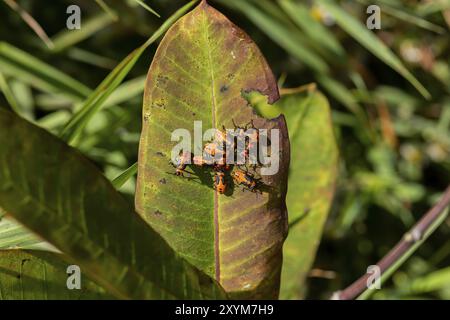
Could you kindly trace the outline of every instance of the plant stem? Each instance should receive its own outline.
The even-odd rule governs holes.
[[[438,203],[433,207],[414,225],[410,231],[406,233],[396,246],[389,251],[377,264],[382,275],[389,270],[392,266],[396,265],[398,261],[402,259],[414,245],[423,240],[433,231],[437,225],[436,222],[442,219],[446,214],[446,208],[450,203],[450,185],[449,185]],[[331,299],[340,300],[350,300],[354,299],[368,289],[367,282],[371,275],[370,273],[366,273],[345,289],[334,293]]]

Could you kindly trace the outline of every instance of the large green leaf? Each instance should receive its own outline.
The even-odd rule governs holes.
[[[289,174],[289,187],[287,197],[287,204],[289,212],[289,234],[284,246],[283,252],[284,256],[282,278],[281,298],[290,299],[301,297],[304,287],[305,279],[312,265],[331,203],[335,186],[337,170],[338,151],[333,131],[330,115],[330,109],[326,98],[318,92],[314,92],[307,95],[301,94],[295,94],[283,97],[277,105],[285,116],[288,126],[291,143],[292,159]]]
[[[167,33],[158,49],[148,74],[144,97],[143,120],[143,131],[141,135],[136,203],[138,213],[156,229],[182,256],[221,283],[226,291],[233,293],[235,297],[258,298],[276,298],[278,295],[282,248],[287,229],[285,197],[289,156],[289,142],[284,118],[269,120],[258,117],[240,93],[256,89],[269,97],[270,103],[278,99],[278,92],[274,76],[261,53],[249,37],[220,13],[203,1],[198,7],[175,24]],[[262,177],[262,193],[243,192],[228,179],[228,192],[223,195],[216,193],[213,187],[212,170],[191,168],[195,171],[194,179],[185,179],[173,175],[174,169],[169,163],[172,148],[176,145],[171,140],[171,131],[182,127],[193,133],[194,121],[202,121],[203,129],[224,127],[233,129],[232,119],[241,126],[252,120],[257,128],[280,129],[280,169],[275,175]]]
[[[2,250],[0,253],[0,300],[60,300],[113,299],[103,289],[84,276],[81,269],[81,275],[80,280],[81,288],[69,290],[67,286],[68,275],[67,270],[71,264],[62,260],[63,255],[54,253],[32,251],[10,250]]]
[[[121,196],[95,166],[80,154],[52,135],[8,111],[0,110],[0,206],[27,227],[41,236],[75,261],[85,273],[112,294],[120,298],[202,298],[223,297],[221,289],[210,279],[177,255],[158,234],[151,229],[134,211],[130,204]]]

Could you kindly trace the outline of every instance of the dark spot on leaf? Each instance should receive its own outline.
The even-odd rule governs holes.
[[[165,178],[162,179],[158,181],[162,184],[166,184],[167,182]]]
[[[191,114],[194,116],[196,116],[196,113],[194,112]]]
[[[221,94],[222,93],[226,93],[224,92],[228,91],[229,87],[227,85],[223,85],[220,89]]]
[[[164,154],[163,153],[158,151],[157,153],[156,151],[156,155],[163,157],[164,157]]]
[[[19,274],[15,277],[18,279],[22,278],[21,277],[21,275]]]
[[[166,100],[163,98],[159,99],[158,99],[153,102],[151,106],[153,108],[160,108],[165,109],[166,107]]]
[[[21,262],[22,267],[26,262],[31,261],[30,259],[23,259]]]
[[[235,75],[233,73],[229,73],[227,76],[228,79],[231,80],[233,79]]]
[[[168,77],[160,74],[157,77],[157,86],[161,86],[159,87],[166,85],[169,79]]]
[[[155,213],[153,214],[158,215],[162,215],[162,212],[158,210],[157,210],[153,212]]]

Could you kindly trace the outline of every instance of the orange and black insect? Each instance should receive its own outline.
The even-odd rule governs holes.
[[[243,127],[238,126],[232,118],[232,121],[236,131],[238,129],[238,139],[245,142],[245,147],[243,151],[242,149],[241,155],[246,162],[249,158],[250,154],[250,150],[256,150],[257,153],[257,148],[259,140],[259,132],[254,125],[252,120]],[[254,155],[252,154],[252,160]],[[256,161],[256,159],[253,160]]]
[[[226,160],[225,159],[225,145],[223,141],[223,139],[222,135],[220,139],[216,139],[212,142],[206,144],[203,150],[204,158],[204,163],[208,165],[221,166],[225,165]]]
[[[238,170],[233,171],[231,174],[234,180],[237,185],[242,185],[247,189],[251,191],[254,191],[257,186],[257,181],[254,177],[242,170],[236,169]]]
[[[219,145],[215,142],[211,142],[207,144],[206,144],[203,150],[206,155],[214,157],[219,148]]]
[[[226,190],[227,185],[225,180],[225,176],[224,172],[220,171],[216,171],[215,173],[214,180],[214,189],[218,191],[220,194],[224,194]]]
[[[246,125],[246,131],[248,131],[248,129],[251,129],[249,133],[248,134],[248,142],[246,148],[246,157],[250,156],[249,155],[249,150],[253,150],[251,149],[255,148],[255,151],[259,142],[259,130],[256,129],[253,123],[253,121],[250,121],[250,123]]]
[[[225,126],[223,131],[218,129],[215,130],[214,139],[209,143],[205,145],[204,149],[204,153],[211,156],[215,156],[216,153],[222,153],[226,150],[224,148],[226,140],[226,137]]]
[[[218,149],[215,154],[214,159],[212,162],[215,171],[216,170],[222,171],[225,170],[229,170],[229,166],[226,162],[226,152],[223,150]]]
[[[205,165],[210,166],[212,166],[215,171],[222,171],[226,170],[226,171],[230,169],[230,165],[226,164],[225,159],[225,157],[221,158],[217,163],[212,163],[214,162],[210,159],[206,160],[203,156],[194,156],[193,159],[193,164],[197,166],[201,167]]]
[[[184,176],[184,174],[186,167],[190,162],[191,164],[192,155],[190,152],[184,151],[180,156],[176,158],[176,160],[174,164],[176,168],[176,170],[175,175],[180,176]]]
[[[215,141],[217,143],[226,143],[227,138],[227,134],[226,131],[225,126],[221,126],[223,127],[223,130],[216,129],[215,134],[214,142]]]

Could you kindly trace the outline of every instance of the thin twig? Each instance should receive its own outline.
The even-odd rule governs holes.
[[[24,21],[36,34],[46,45],[51,50],[54,46],[52,42],[44,30],[34,18],[26,11],[21,7],[13,0],[4,0],[4,1],[10,8],[18,13]]]
[[[450,185],[449,185],[438,203],[425,214],[412,228],[409,232],[407,232],[394,248],[389,251],[387,255],[378,262],[377,265],[380,269],[381,275],[392,266],[416,243],[422,240],[425,234],[429,231],[432,226],[445,212],[446,207],[450,205]],[[367,289],[367,282],[371,274],[366,273],[345,289],[334,293],[331,299],[342,300],[351,300],[357,297]]]
[[[140,0],[133,0],[145,9],[151,13],[155,15],[159,18],[160,18],[160,16],[155,10],[150,7],[144,2]]]

